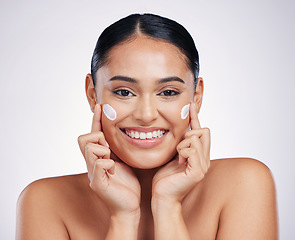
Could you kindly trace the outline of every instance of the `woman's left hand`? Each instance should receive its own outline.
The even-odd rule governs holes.
[[[180,203],[187,194],[203,179],[209,168],[210,164],[210,130],[207,128],[201,128],[198,118],[196,108],[194,103],[191,103],[190,108],[190,120],[191,130],[187,131],[185,134],[184,140],[179,143],[177,147],[178,154],[177,157],[167,164],[162,167],[155,175],[153,181],[153,200],[160,201],[164,200],[166,202],[176,202]]]

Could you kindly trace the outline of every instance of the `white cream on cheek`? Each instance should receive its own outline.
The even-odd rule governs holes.
[[[103,107],[103,112],[108,119],[112,121],[113,121],[117,118],[117,114],[115,110],[108,104],[104,104]]]
[[[108,119],[112,121],[113,121],[117,118],[117,114],[115,110],[108,104],[104,104],[103,107],[103,112]],[[190,104],[188,104],[184,106],[183,107],[181,111],[181,119],[186,119],[189,113],[189,110]]]
[[[181,119],[184,119],[182,120],[186,119],[189,113],[189,110],[190,104],[188,104],[184,106],[181,111]]]

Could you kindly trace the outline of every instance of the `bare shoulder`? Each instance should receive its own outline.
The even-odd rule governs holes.
[[[231,159],[225,159],[213,160],[206,180],[220,195],[222,200],[222,204],[220,216],[218,235],[217,239],[277,239],[277,222],[276,201],[275,184],[270,169],[264,164],[257,160],[249,158],[235,158]]]
[[[64,190],[65,187],[73,186],[76,190],[77,189],[81,188],[87,181],[87,177],[86,173],[83,174],[69,175],[54,177],[40,179],[33,182],[28,185],[21,194],[26,194],[26,192],[31,191],[40,191],[44,193],[46,191],[50,191],[54,190],[54,191],[58,192],[58,190]]]
[[[211,160],[211,165],[202,185],[202,188],[206,189],[210,189],[210,191],[218,192],[225,203],[233,195],[231,194],[237,195],[238,193],[250,191],[253,193],[255,189],[261,193],[266,191],[270,194],[275,194],[275,187],[273,178],[270,169],[263,163],[255,159],[249,158],[226,158],[224,159]]]
[[[81,196],[83,192],[87,192],[87,177],[83,173],[78,175],[73,175],[42,179],[38,180],[28,185],[22,192],[19,197],[17,207],[17,224],[16,239],[60,239],[68,239],[68,234],[64,224],[63,213],[64,211],[72,201],[71,200]]]
[[[233,182],[236,184],[243,182],[244,183],[253,183],[257,184],[257,180],[262,180],[266,183],[273,184],[273,178],[270,169],[263,163],[258,160],[251,158],[227,158],[223,159],[212,160],[211,163],[210,172],[212,172],[214,176],[218,177],[219,179],[222,178],[228,179],[232,181],[234,180],[238,180],[238,182]]]
[[[67,196],[73,196],[81,193],[81,191],[86,191],[85,187],[87,183],[87,178],[86,174],[78,174],[76,175],[72,175],[56,177],[40,179],[33,182],[28,185],[22,192],[19,197],[18,202],[19,205],[26,204],[34,204],[34,206],[47,205],[47,208],[51,205],[54,207],[58,207],[53,203],[59,202],[59,204],[66,200]]]

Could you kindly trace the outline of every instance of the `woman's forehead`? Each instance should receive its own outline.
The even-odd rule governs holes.
[[[109,53],[106,65],[108,68],[111,74],[134,74],[139,76],[147,76],[154,75],[159,78],[166,77],[169,75],[186,75],[189,70],[186,58],[177,47],[170,43],[160,40],[156,40],[146,37],[138,37],[130,41],[126,42],[116,46]]]

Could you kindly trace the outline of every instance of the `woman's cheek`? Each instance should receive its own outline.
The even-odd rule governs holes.
[[[111,144],[112,141],[111,141],[113,134],[114,136],[115,125],[118,120],[118,114],[115,107],[109,104],[102,104],[102,113],[101,120],[102,130],[106,139],[109,144]]]
[[[190,104],[186,104],[188,105],[183,106],[181,110],[180,115],[181,119],[184,120],[188,117],[189,113],[189,110]]]
[[[126,107],[126,105],[120,105],[112,103],[108,103],[110,104],[102,104],[102,116],[101,121],[103,132],[108,143],[112,146],[112,142],[116,139],[116,134],[118,134],[120,130],[117,125],[119,123],[130,114],[130,108]]]
[[[174,104],[168,104],[159,108],[159,111],[164,117],[168,122],[170,122],[174,136],[178,138],[182,138],[184,134],[188,129],[189,125],[189,109],[190,103],[188,102],[180,102],[182,103]]]
[[[112,121],[116,120],[117,116],[117,112],[116,111],[111,105],[107,104],[103,104],[102,109],[103,109],[103,113],[108,119]]]

